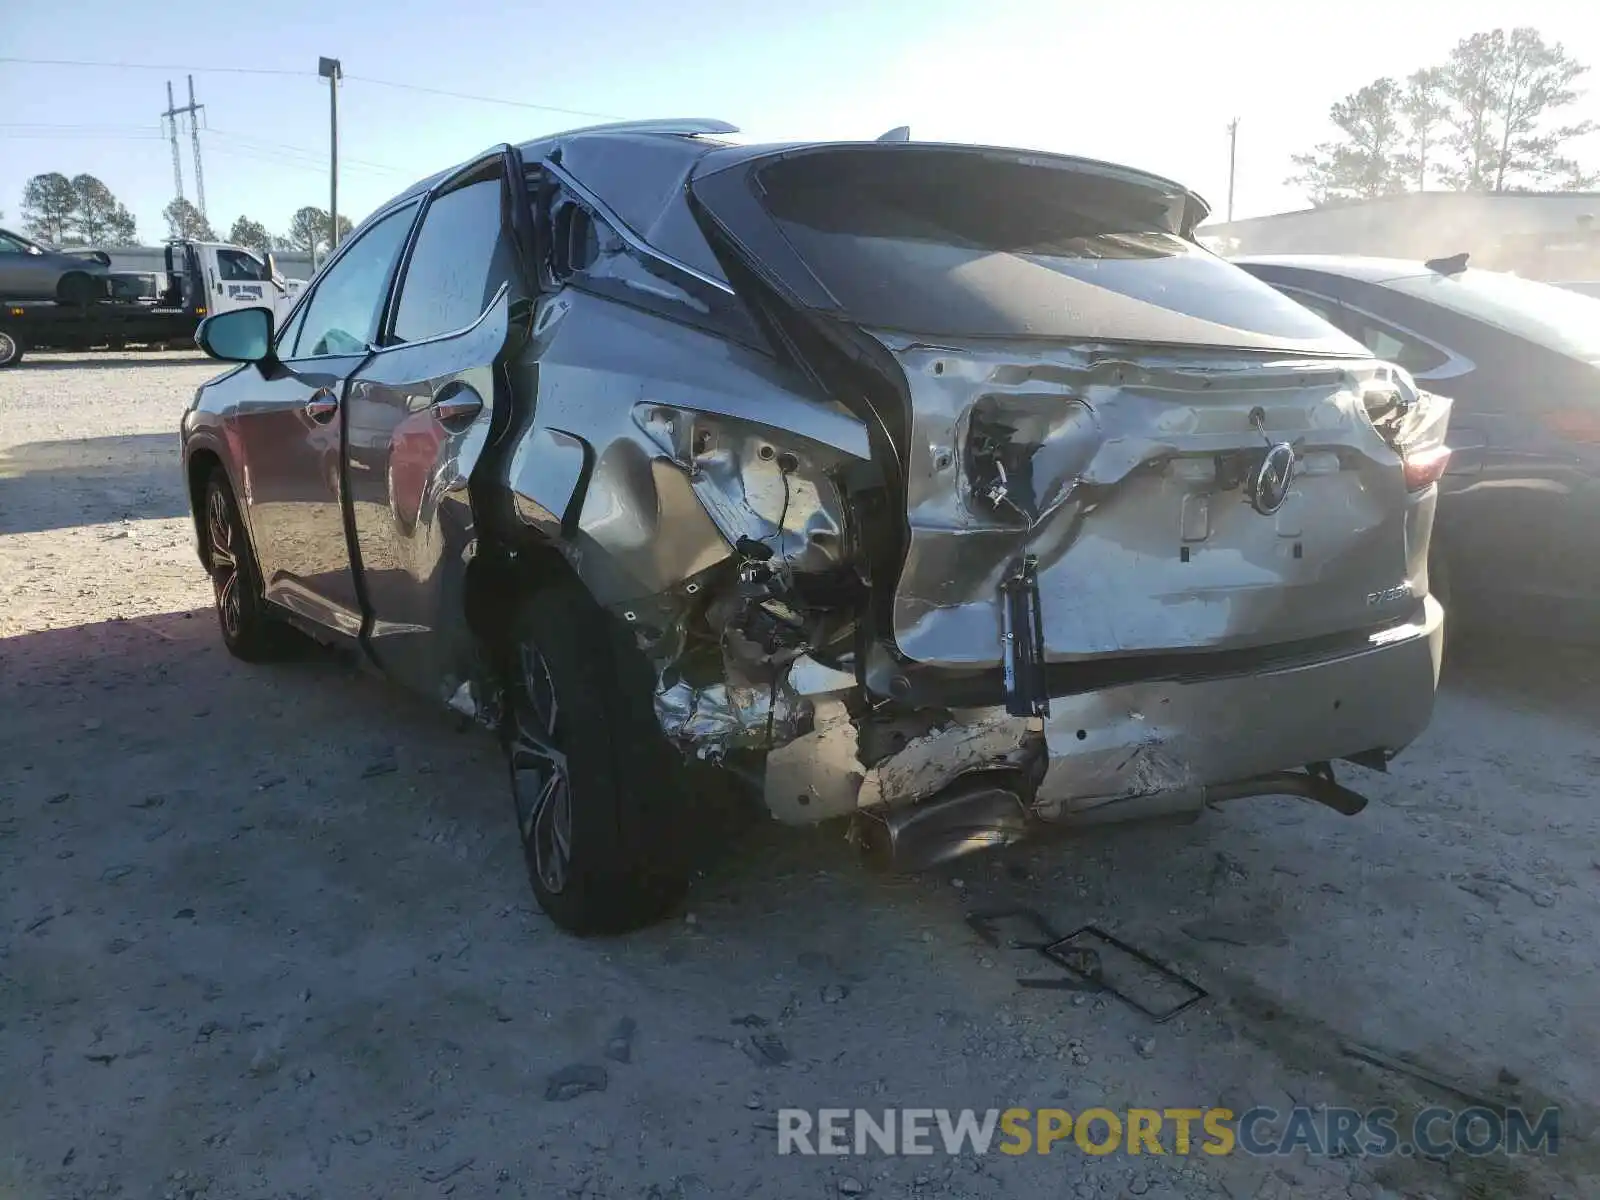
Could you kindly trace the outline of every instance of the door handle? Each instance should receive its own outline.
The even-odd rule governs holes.
[[[435,417],[441,424],[452,425],[465,424],[478,415],[483,407],[483,401],[475,391],[463,386],[456,389],[447,391],[432,403],[430,407]]]
[[[304,411],[311,420],[320,424],[327,424],[336,416],[339,406],[338,400],[329,389],[321,389],[313,395],[304,407]]]

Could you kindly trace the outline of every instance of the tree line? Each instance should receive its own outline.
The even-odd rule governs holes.
[[[21,211],[25,232],[41,241],[58,246],[118,247],[140,244],[135,217],[99,178],[85,173],[74,176],[49,171],[30,178],[23,188]],[[243,214],[234,220],[225,240],[261,252],[291,250],[307,253],[315,259],[329,247],[330,220],[326,209],[306,205],[295,212],[285,234],[272,234],[265,225]],[[209,221],[192,202],[180,197],[170,202],[162,211],[169,238],[216,242],[220,240]],[[341,241],[353,228],[348,218],[339,217],[339,237]]]
[[[1560,43],[1547,43],[1535,28],[1521,27],[1475,34],[1458,42],[1443,63],[1419,69],[1404,79],[1380,78],[1333,104],[1328,116],[1340,135],[1292,158],[1298,172],[1285,182],[1304,186],[1314,206],[1433,189],[1494,192],[1540,189],[1582,190],[1594,187],[1600,178],[1569,155],[1570,143],[1596,129],[1594,121],[1563,121],[1563,115],[1582,95],[1576,84],[1589,68],[1571,57]]]

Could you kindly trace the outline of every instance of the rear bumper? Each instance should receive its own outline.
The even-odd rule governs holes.
[[[1203,806],[1208,790],[1368,752],[1397,753],[1417,737],[1431,718],[1443,646],[1443,610],[1428,596],[1412,621],[1374,635],[1359,649],[1275,669],[1172,681],[1142,681],[1052,699],[1048,719],[1013,718],[1003,707],[958,710],[953,723],[911,742],[866,770],[850,760],[853,743],[819,706],[817,730],[774,752],[768,763],[767,795],[779,817],[798,786],[811,793],[810,814],[853,808],[881,812],[915,806],[975,772],[1007,771],[1020,780],[1021,799],[1035,818],[1070,823],[1161,815]]]
[[[1095,808],[1157,793],[1187,794],[1202,803],[1204,789],[1376,750],[1391,754],[1403,749],[1426,728],[1432,713],[1443,646],[1443,610],[1430,596],[1412,622],[1374,636],[1363,650],[1282,669],[1195,681],[1140,683],[1054,700],[1043,730],[1048,767],[1035,796],[1035,811],[1044,818],[1089,815]]]

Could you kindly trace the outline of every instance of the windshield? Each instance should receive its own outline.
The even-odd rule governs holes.
[[[1572,290],[1501,273],[1469,269],[1456,276],[1431,274],[1388,280],[1384,286],[1488,324],[1536,344],[1587,361],[1600,361],[1600,301]]]
[[[759,170],[762,204],[791,246],[845,314],[865,326],[943,336],[1031,336],[1238,344],[1263,340],[1348,353],[1352,348],[1320,318],[1180,235],[1187,194],[1149,181],[959,150],[928,149],[917,153],[886,154],[844,150],[780,160]]]

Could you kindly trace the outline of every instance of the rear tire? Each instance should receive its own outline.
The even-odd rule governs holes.
[[[94,279],[90,275],[80,272],[70,272],[62,277],[58,283],[57,290],[58,303],[65,305],[82,306],[90,304],[96,297],[96,288]]]
[[[20,332],[8,329],[0,329],[0,369],[15,365],[22,360],[26,348]]]
[[[246,662],[263,662],[282,657],[287,646],[289,630],[271,617],[264,599],[260,573],[224,469],[217,465],[207,480],[204,497],[203,527],[222,641],[231,654]]]
[[[515,813],[531,885],[542,907],[561,928],[578,935],[620,934],[655,922],[681,901],[688,882],[685,830],[687,797],[681,760],[662,734],[653,706],[655,675],[625,626],[602,609],[575,578],[565,577],[524,597],[513,616],[507,658],[507,705],[503,732]]]

